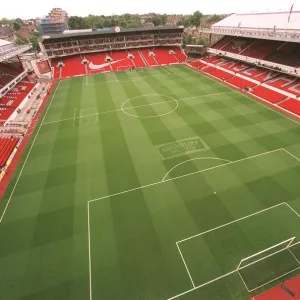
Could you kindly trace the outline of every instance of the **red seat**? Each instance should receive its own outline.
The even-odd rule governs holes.
[[[287,98],[285,95],[279,93],[267,88],[262,86],[259,86],[255,88],[252,93],[272,103],[277,103]]]
[[[293,99],[289,99],[279,104],[279,106],[298,115],[300,116],[300,100]]]

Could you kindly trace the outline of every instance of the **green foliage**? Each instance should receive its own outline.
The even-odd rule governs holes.
[[[28,44],[31,43],[32,45],[33,50],[37,52],[40,51],[40,46],[39,48],[38,40],[40,36],[41,35],[37,32],[35,32],[33,31],[29,37],[28,39],[22,38],[18,38],[15,42],[15,44],[20,45]]]
[[[15,22],[13,24],[13,29],[14,31],[18,31],[21,27],[21,25],[19,23]]]
[[[0,25],[8,25],[6,24],[12,25],[13,23],[13,21],[6,18],[2,18],[1,20],[0,18]]]
[[[86,22],[85,18],[80,17],[76,16],[72,16],[69,18],[68,25],[69,23],[69,28],[72,29],[87,29],[88,27],[88,26]]]
[[[18,38],[17,40],[16,38],[15,44],[20,45],[28,44],[29,42],[27,39],[23,38]]]
[[[190,16],[185,18],[177,23],[178,26],[190,27],[191,26],[199,27],[200,25],[201,20],[203,15],[200,11],[197,11],[193,13],[194,14]]]
[[[135,28],[141,26],[141,23],[139,15],[123,14],[125,15],[115,16],[106,16],[100,15],[102,16],[94,15],[88,15],[87,17],[83,17],[71,16],[69,19],[69,26],[70,30],[75,29],[100,28],[118,26],[130,28],[130,27]]]
[[[214,14],[214,15],[207,19],[207,24],[213,24],[218,22],[222,20],[223,18],[224,20],[224,16],[222,15],[218,15]]]

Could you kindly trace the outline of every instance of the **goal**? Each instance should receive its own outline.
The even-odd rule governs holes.
[[[300,257],[298,257],[292,252],[292,248],[300,245],[300,242],[295,242],[296,237],[292,237],[272,246],[242,259],[240,261],[236,269],[248,291],[251,292],[261,287],[287,275],[299,269],[300,269]]]
[[[117,67],[117,71],[123,71],[132,70],[133,68],[133,66],[131,65],[124,65],[126,66],[121,66]]]

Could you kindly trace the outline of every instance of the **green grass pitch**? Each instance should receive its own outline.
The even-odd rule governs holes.
[[[154,300],[181,299],[242,300],[273,286],[287,276],[300,274],[300,245],[284,250],[282,244],[254,259],[258,259],[279,250],[279,252],[237,272],[236,268],[242,259],[294,237],[293,245],[300,241],[300,123],[184,66],[171,66],[143,70],[69,79],[60,82],[52,96],[11,183],[0,204],[0,300]]]

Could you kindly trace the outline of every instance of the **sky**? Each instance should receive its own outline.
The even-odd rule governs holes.
[[[190,14],[198,9],[204,14],[216,14],[261,11],[289,11],[294,0],[186,0],[182,1],[176,0],[111,0],[107,1],[91,0],[86,0],[82,1],[78,0],[49,0],[45,1],[37,0],[16,0],[14,1],[5,1],[5,5],[1,5],[0,14],[0,18],[18,18],[27,19],[46,16],[52,7],[60,7],[67,11],[69,15],[86,16],[89,14],[102,15],[107,15],[129,13],[137,13],[141,14],[151,12],[173,14]],[[300,10],[300,0],[296,0],[294,10]]]

